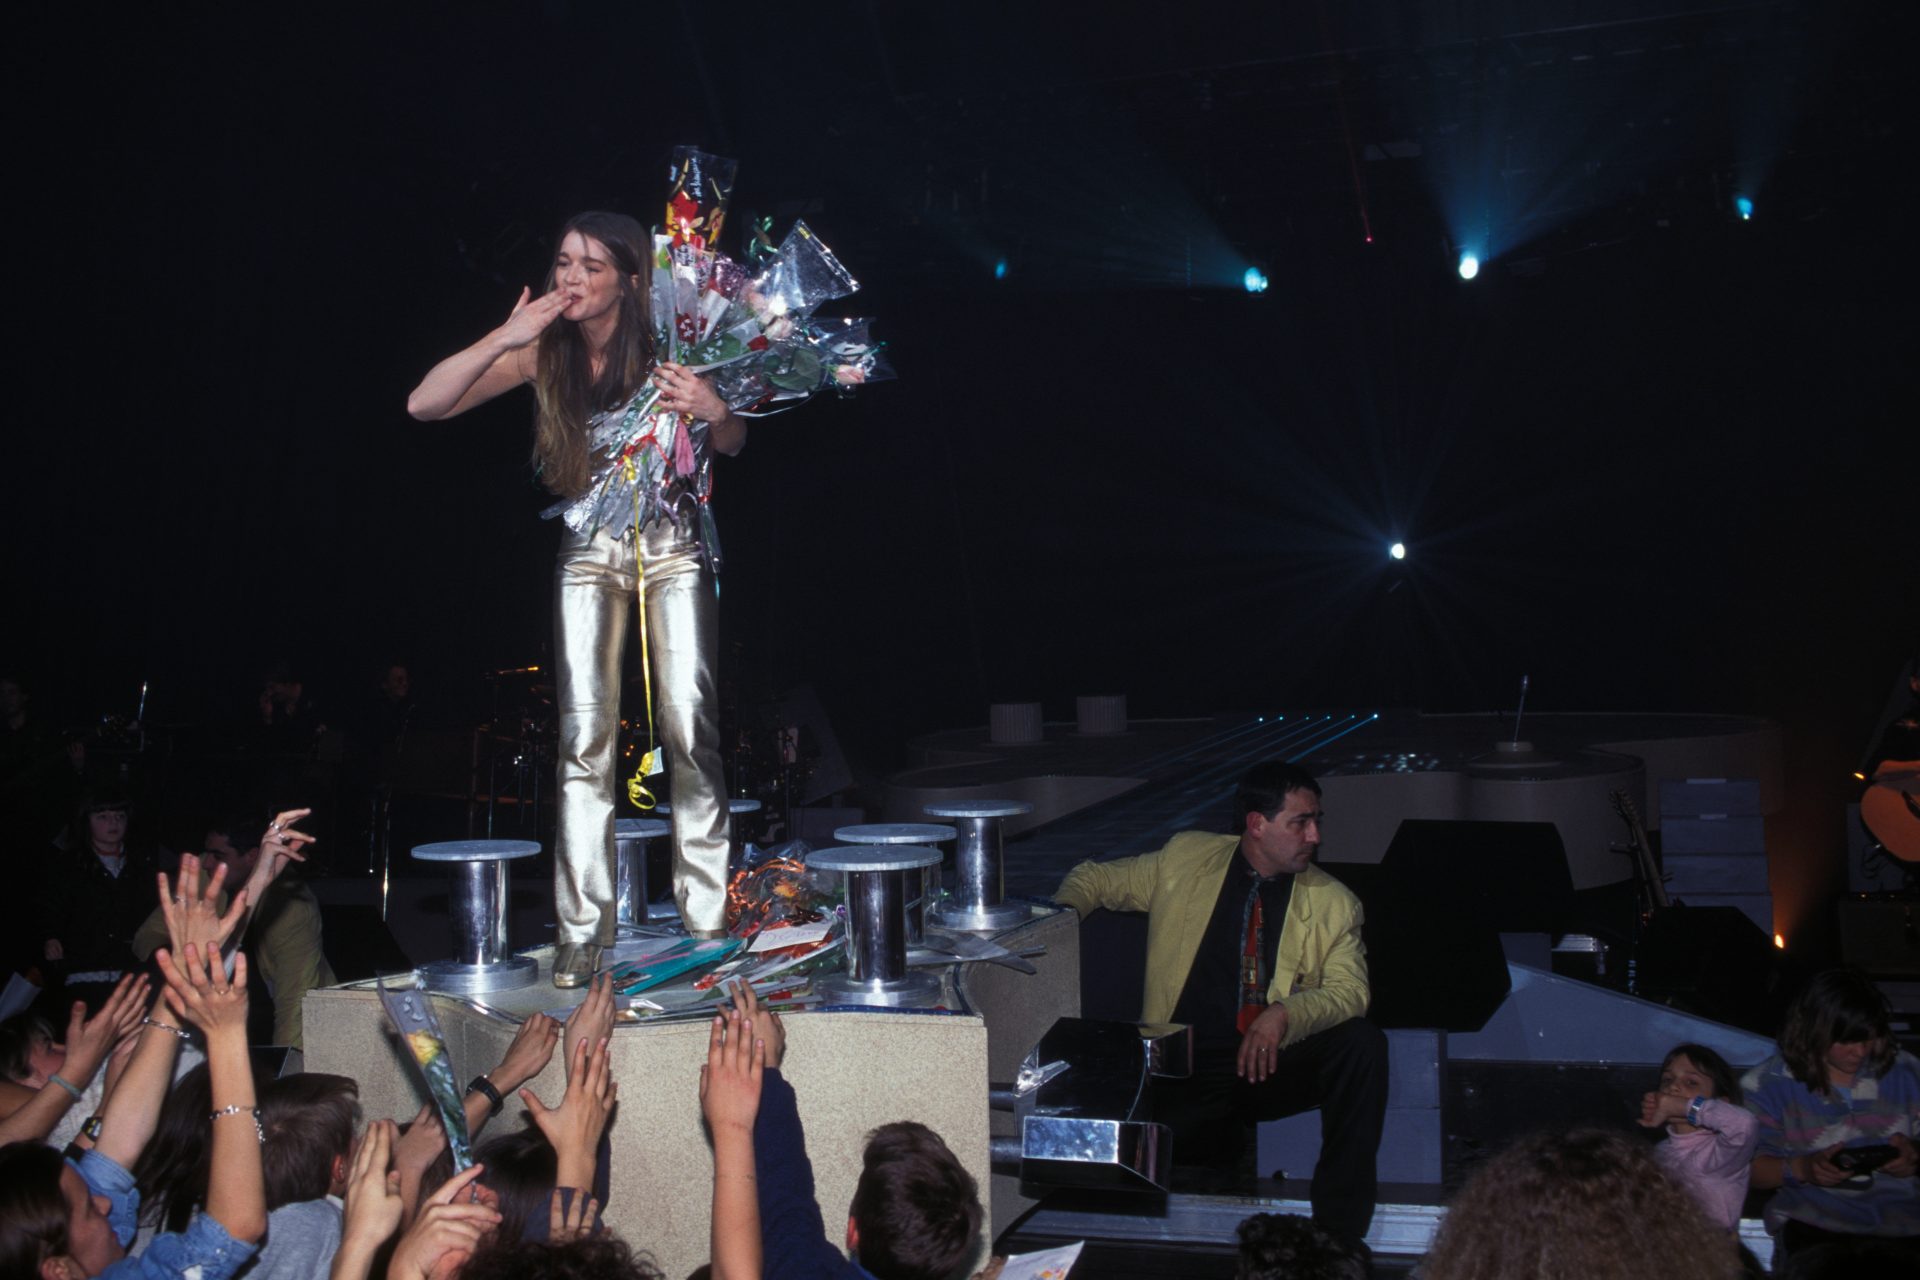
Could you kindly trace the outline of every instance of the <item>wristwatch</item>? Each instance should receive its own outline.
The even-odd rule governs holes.
[[[103,1125],[103,1115],[96,1113],[87,1119],[81,1127],[80,1133],[90,1141],[97,1142],[100,1136]]]
[[[474,1078],[467,1087],[466,1093],[479,1092],[488,1099],[490,1106],[489,1117],[497,1117],[504,1108],[504,1100],[501,1094],[483,1074]]]

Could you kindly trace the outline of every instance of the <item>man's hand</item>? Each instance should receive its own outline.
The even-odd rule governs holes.
[[[1897,1157],[1881,1167],[1880,1172],[1900,1177],[1912,1177],[1920,1166],[1920,1148],[1904,1134],[1894,1133],[1887,1136],[1887,1142],[1895,1147],[1900,1153]]]
[[[429,1198],[417,1219],[396,1246],[388,1271],[388,1280],[442,1280],[455,1274],[501,1220],[499,1212],[485,1204],[469,1202],[462,1193],[484,1169],[475,1164],[451,1178]]]
[[[209,946],[203,951],[191,942],[185,949],[181,964],[163,947],[154,954],[167,984],[164,997],[174,1014],[200,1028],[211,1041],[220,1036],[238,1036],[244,1042],[248,1005],[247,988],[247,964],[244,954],[235,954],[233,978],[229,981],[217,946]]]
[[[193,854],[183,854],[180,861],[177,881],[171,883],[166,873],[158,873],[157,880],[161,907],[174,956],[183,956],[190,945],[200,947],[223,947],[245,913],[250,896],[246,889],[236,894],[224,916],[217,910],[217,900],[227,876],[227,865],[215,859],[214,870],[203,881],[201,860]]]
[[[753,1037],[765,1043],[765,1068],[778,1069],[784,1060],[785,1032],[779,1015],[762,1007],[748,981],[737,981],[734,987],[735,1004],[752,1024]]]
[[[724,1128],[752,1134],[760,1101],[767,1053],[765,1042],[754,1035],[754,1026],[744,1011],[737,1007],[716,1017],[711,1028],[708,1061],[701,1069],[699,1093],[703,1114],[717,1137]]]
[[[549,1243],[555,1245],[565,1244],[573,1240],[594,1236],[599,1230],[599,1202],[583,1190],[575,1190],[569,1198],[561,1188],[555,1188],[550,1202],[549,1225]]]
[[[547,1015],[536,1013],[523,1022],[506,1051],[500,1063],[487,1077],[502,1095],[513,1092],[539,1074],[550,1061],[561,1030],[561,1024]]]
[[[1269,1004],[1258,1016],[1243,1037],[1238,1051],[1236,1068],[1238,1076],[1252,1083],[1262,1083],[1274,1070],[1287,1029],[1288,1015],[1284,1004]]]
[[[145,974],[130,974],[122,978],[96,1015],[88,1020],[84,1002],[72,1005],[65,1041],[67,1056],[61,1075],[77,1087],[85,1088],[111,1052],[137,1029],[146,1010],[149,985]]]
[[[614,1023],[615,1005],[612,974],[604,971],[592,981],[586,998],[568,1017],[564,1025],[564,1064],[569,1083],[573,1078],[581,1044],[588,1044],[597,1047],[609,1041]]]
[[[592,1187],[599,1140],[607,1125],[617,1098],[617,1087],[611,1079],[610,1042],[590,1045],[583,1039],[576,1048],[573,1067],[560,1107],[549,1110],[529,1088],[518,1090],[533,1119],[555,1149],[557,1164],[555,1185],[587,1190]]]
[[[1685,1121],[1691,1099],[1657,1092],[1649,1092],[1643,1096],[1639,1124],[1644,1127],[1656,1128],[1673,1121]]]

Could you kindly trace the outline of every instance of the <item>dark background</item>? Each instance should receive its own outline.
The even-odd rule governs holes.
[[[867,286],[847,308],[878,319],[900,379],[768,420],[718,472],[726,684],[743,707],[810,683],[863,778],[897,767],[911,733],[983,721],[989,701],[1037,699],[1064,718],[1076,694],[1124,691],[1136,716],[1304,706],[1508,707],[1525,672],[1535,708],[1727,710],[1782,719],[1811,839],[1838,842],[1845,780],[1900,663],[1920,646],[1914,563],[1912,22],[1897,3],[1612,3],[603,5],[543,2],[21,14],[8,50],[16,349],[4,517],[11,605],[0,659],[63,724],[131,712],[147,678],[152,723],[203,726],[248,704],[269,661],[290,656],[324,706],[364,695],[389,659],[409,663],[426,713],[454,725],[484,714],[483,670],[547,660],[553,530],[527,466],[531,398],[520,392],[447,424],[410,422],[404,397],[428,366],[502,320],[522,284],[540,285],[557,224],[580,207],[614,207],[657,223],[669,146],[689,142],[740,159],[729,250],[749,216],[805,217]],[[1471,284],[1453,272],[1463,247],[1488,260]],[[1263,297],[1239,289],[1248,263],[1272,278]]]

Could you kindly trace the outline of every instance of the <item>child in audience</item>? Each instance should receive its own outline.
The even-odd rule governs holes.
[[[784,1032],[778,1016],[760,1009],[750,988],[741,983],[735,992],[736,1009],[714,1021],[708,1066],[702,1073],[702,1108],[715,1132],[716,1180],[714,1203],[714,1280],[844,1277],[848,1280],[943,1280],[959,1273],[975,1254],[982,1213],[975,1182],[937,1133],[914,1121],[886,1124],[868,1135],[861,1174],[847,1215],[846,1257],[830,1240],[817,1200],[795,1094],[778,1071],[784,1052]],[[757,1208],[761,1258],[730,1262],[721,1247],[751,1226]],[[751,1179],[757,1197],[745,1204],[729,1195],[735,1178]],[[743,1159],[736,1136],[743,1124],[751,1128],[751,1160]]]
[[[1899,1048],[1893,1037],[1888,1002],[1869,976],[1853,968],[1837,968],[1817,974],[1786,1012],[1774,1056],[1750,1071],[1742,1081],[1746,1105],[1760,1122],[1751,1183],[1758,1189],[1778,1189],[1765,1210],[1766,1228],[1776,1236],[1776,1261],[1822,1245],[1846,1246],[1865,1237],[1902,1250],[1910,1262],[1920,1264],[1920,1150],[1913,1139],[1920,1128],[1920,1061]],[[1847,1148],[1883,1148],[1885,1159],[1870,1168],[1852,1170]]]
[[[1661,1064],[1659,1088],[1643,1096],[1639,1123],[1646,1128],[1665,1126],[1668,1137],[1654,1150],[1657,1161],[1700,1205],[1710,1220],[1731,1231],[1737,1230],[1758,1137],[1757,1120],[1741,1104],[1741,1091],[1733,1069],[1719,1053],[1706,1046],[1687,1042],[1672,1049]]]

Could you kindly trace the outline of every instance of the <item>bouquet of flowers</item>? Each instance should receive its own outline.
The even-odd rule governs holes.
[[[757,256],[751,268],[718,253],[714,246],[725,219],[736,163],[683,146],[674,150],[664,230],[654,236],[650,288],[651,318],[659,357],[712,376],[721,398],[736,414],[761,417],[830,387],[841,392],[895,376],[866,320],[815,318],[817,308],[858,291],[858,282],[804,222],[797,222],[778,246]],[[679,519],[678,496],[689,492],[698,507],[702,539],[713,568],[719,570],[718,542],[706,505],[711,493],[711,473],[695,447],[695,434],[705,426],[658,407],[659,390],[650,380],[623,406],[597,418],[589,442],[604,462],[586,493],[548,509],[579,532],[664,514]]]

